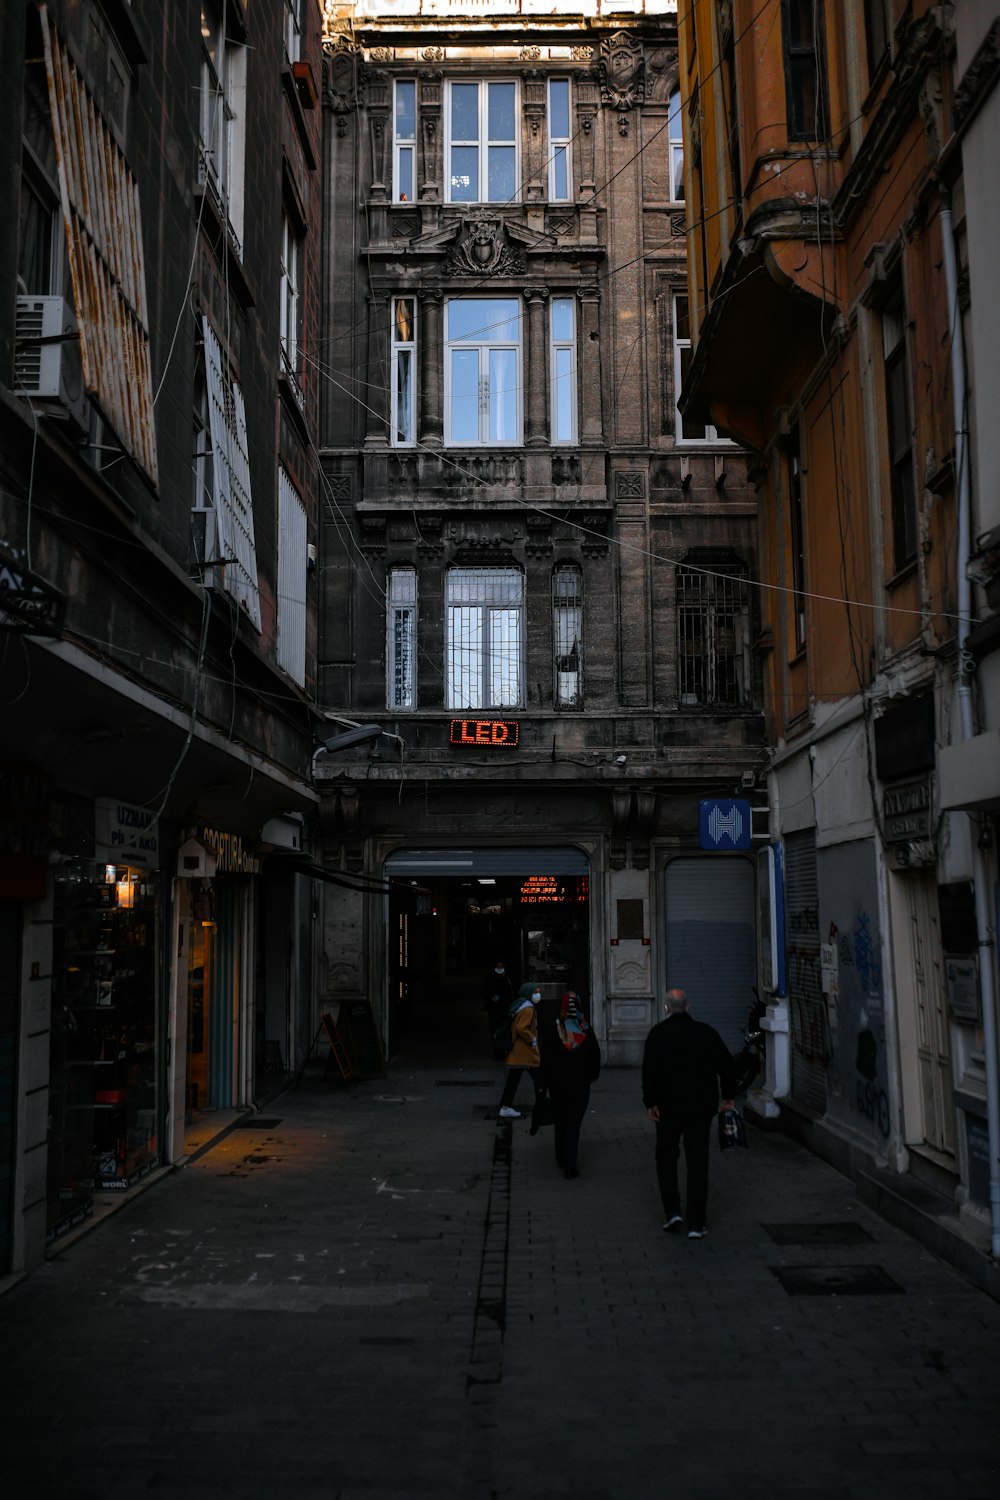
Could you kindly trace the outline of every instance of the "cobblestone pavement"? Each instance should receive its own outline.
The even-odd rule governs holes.
[[[433,1495],[465,1500],[721,1500],[992,1500],[1000,1491],[997,1382],[1000,1307],[858,1202],[848,1181],[781,1135],[751,1132],[751,1150],[713,1155],[709,1237],[696,1243],[661,1233],[649,1127],[633,1070],[605,1070],[585,1122],[578,1181],[556,1171],[549,1131],[530,1139],[526,1120],[497,1124],[498,1073],[484,1069],[412,1070],[347,1091],[306,1084],[66,1250],[0,1300],[0,1362],[6,1387],[0,1481],[3,1500],[220,1500],[414,1500]],[[800,1270],[820,1293],[791,1295],[776,1273]]]

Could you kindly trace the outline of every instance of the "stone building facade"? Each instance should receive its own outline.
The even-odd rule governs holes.
[[[322,448],[325,481],[318,688],[331,748],[316,758],[325,864],[343,883],[324,887],[318,1009],[350,997],[369,1000],[396,1056],[414,1016],[432,1033],[444,1022],[431,1001],[465,992],[499,951],[519,977],[538,976],[550,1000],[571,982],[588,998],[611,1060],[636,1060],[666,980],[684,984],[735,1040],[756,979],[753,862],[706,853],[699,846],[699,803],[708,797],[754,799],[762,757],[756,662],[755,501],[742,451],[711,428],[682,424],[674,404],[689,347],[675,6],[650,0],[622,19],[609,4],[540,17],[528,5],[478,6],[329,5],[324,87],[326,226],[323,324],[314,362],[323,375]],[[368,739],[345,743],[358,723],[369,727]]]

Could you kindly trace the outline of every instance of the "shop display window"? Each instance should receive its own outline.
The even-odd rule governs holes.
[[[157,879],[148,871],[75,860],[61,867],[55,885],[50,1092],[49,1231],[83,1217],[95,1189],[127,1189],[158,1162],[156,954]]]

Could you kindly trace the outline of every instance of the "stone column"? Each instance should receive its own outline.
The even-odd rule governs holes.
[[[529,285],[525,290],[525,298],[528,304],[527,333],[523,354],[524,362],[526,401],[525,446],[544,446],[548,443],[547,372],[546,306],[549,295],[547,288]]]
[[[600,336],[599,331],[600,293],[595,284],[580,289],[577,345],[580,374],[579,388],[580,410],[579,430],[581,446],[603,446],[605,441],[603,425],[603,403]]]
[[[442,81],[440,72],[429,70],[419,80],[418,126],[420,141],[420,174],[419,199],[424,202],[440,202],[444,200],[442,167],[441,106]]]
[[[417,329],[419,353],[420,384],[418,394],[418,435],[421,442],[432,447],[441,447],[443,440],[443,395],[442,290],[437,287],[426,287],[419,291],[419,319]]]
[[[367,366],[367,388],[362,396],[366,411],[365,449],[388,447],[390,380],[388,345],[389,323],[389,299],[386,293],[376,293],[369,297],[368,355]]]

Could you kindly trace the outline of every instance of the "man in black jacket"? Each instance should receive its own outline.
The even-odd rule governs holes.
[[[684,990],[671,988],[666,999],[667,1017],[650,1030],[645,1044],[642,1068],[642,1097],[650,1119],[656,1123],[656,1163],[659,1188],[665,1213],[664,1229],[672,1233],[682,1227],[678,1178],[679,1149],[683,1140],[687,1174],[687,1222],[689,1239],[704,1238],[708,1187],[708,1165],[711,1125],[720,1107],[719,1084],[724,1095],[723,1108],[732,1103],[728,1096],[732,1091],[732,1058],[721,1037],[710,1025],[693,1020],[688,1010]]]

